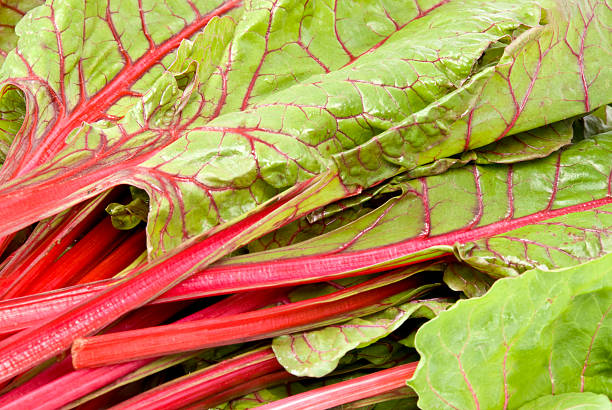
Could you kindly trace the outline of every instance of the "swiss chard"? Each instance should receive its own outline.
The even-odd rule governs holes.
[[[365,153],[396,142],[418,149],[412,154],[402,154],[403,166],[408,168],[494,141],[499,135],[485,136],[473,127],[490,115],[477,109],[470,111],[471,141],[442,133],[445,143],[432,149],[417,142],[404,143],[404,117],[427,116],[419,124],[429,123],[446,101],[463,114],[470,106],[490,107],[486,90],[507,89],[509,102],[495,102],[497,110],[507,107],[514,117],[499,132],[504,135],[518,132],[523,121],[533,127],[584,112],[606,101],[605,86],[609,68],[597,66],[597,55],[590,47],[587,60],[568,54],[577,39],[579,19],[568,20],[565,7],[550,4],[550,23],[540,26],[542,10],[532,2],[446,2],[409,6],[400,12],[373,5],[367,12],[389,22],[378,36],[356,16],[344,19],[347,10],[293,2],[265,4],[249,3],[235,28],[228,18],[212,19],[237,7],[238,2],[202,6],[178,21],[172,9],[189,6],[178,2],[145,12],[122,7],[120,13],[113,5],[98,7],[92,2],[51,4],[36,9],[18,24],[23,38],[2,68],[7,86],[20,86],[30,107],[38,107],[36,124],[22,128],[3,172],[6,182],[0,193],[0,215],[10,209],[11,217],[0,217],[5,233],[52,214],[118,183],[130,183],[146,189],[152,201],[148,227],[150,250],[155,256],[223,221],[232,220],[283,189],[330,167],[329,156],[366,143],[364,147],[336,158],[345,182],[370,185],[389,173],[386,163],[375,165]],[[599,72],[582,101],[555,108],[556,118],[536,119],[530,110],[547,94],[554,77],[539,71],[565,64],[564,59]],[[498,64],[484,69],[473,63],[496,42],[510,43]],[[47,199],[18,216],[12,203],[15,190]],[[42,54],[25,33],[40,29],[41,21],[48,26]],[[564,73],[564,81],[579,93],[586,70]],[[143,35],[126,44],[127,24],[133,13]],[[281,63],[283,56],[295,54],[306,60],[299,73]],[[179,32],[173,36],[166,29],[148,36],[148,18]],[[173,64],[169,52],[205,25],[203,33],[182,45]],[[104,66],[96,63],[102,54],[96,44],[104,38],[107,45]],[[603,6],[580,4],[588,16]],[[590,29],[596,42],[598,19],[582,29]],[[122,120],[81,126],[108,117]],[[567,42],[550,39],[567,31]],[[564,95],[565,101],[580,100],[580,96]],[[317,37],[312,50],[306,37]],[[266,80],[273,66],[275,82]],[[241,164],[228,173],[224,165]],[[84,16],[89,13],[100,16],[85,21]],[[366,168],[376,174],[375,180],[367,176]],[[69,23],[77,29],[61,30]],[[540,45],[548,48],[534,55]],[[162,65],[170,69],[162,74]]]
[[[470,396],[493,406],[541,406],[602,401],[585,391],[608,394],[606,370],[595,359],[605,356],[607,287],[603,274],[612,246],[612,135],[610,131],[609,98],[612,10],[604,0],[422,0],[417,2],[304,0],[127,0],[49,0],[45,2],[0,0],[0,251],[0,328],[0,349],[0,383],[5,383],[7,405],[77,406],[96,396],[90,407],[112,405],[127,393],[114,388],[143,389],[142,377],[159,370],[158,387],[119,406],[211,406],[288,380],[282,365],[295,374],[322,376],[333,385],[308,391],[275,404],[276,408],[325,407],[337,404],[372,405],[412,391],[403,384],[415,368],[415,343],[424,355],[414,384],[423,405],[448,396],[461,408],[470,406]],[[422,386],[457,376],[452,361],[430,336],[432,327],[453,337],[446,350],[455,349],[465,321],[448,319],[473,305],[468,321],[500,316],[503,337],[517,327],[542,325],[534,331],[553,347],[540,343],[532,357],[550,360],[551,384],[506,349],[502,404],[498,403],[498,361],[483,354],[496,335],[479,341],[469,362],[458,362],[469,385],[443,383],[436,398]],[[195,360],[184,370],[194,376],[162,384],[175,371],[166,368],[196,355],[182,354],[69,373],[64,361],[43,370],[72,346],[74,363],[84,366],[234,343],[228,350],[239,353],[250,348],[237,342],[274,337],[274,353],[265,369],[216,366],[223,373],[211,380]],[[146,315],[161,311],[156,324],[181,308],[180,318],[194,311],[185,300],[258,289],[226,300],[258,302],[263,288],[336,280],[291,292],[282,306],[227,317],[96,336],[114,322],[147,325]],[[593,326],[599,313],[600,320],[576,389],[571,357],[584,353],[586,327]],[[435,295],[417,311],[434,320],[419,329],[424,320],[407,320],[416,308],[406,299],[435,286]],[[513,316],[498,313],[504,299],[528,297],[551,306],[544,314],[527,303],[507,307]],[[478,300],[463,302],[433,318],[457,299],[485,295]],[[493,382],[481,388],[482,370],[489,369]],[[601,287],[585,296],[572,294],[591,285]],[[426,268],[431,272],[416,279],[403,277]],[[519,332],[516,343],[526,347],[527,333]],[[77,389],[64,388],[78,379],[85,383]],[[227,302],[234,313],[250,309]],[[468,339],[460,353],[473,353]],[[525,277],[494,281],[528,271]],[[435,369],[425,384],[422,373]],[[48,398],[56,388],[67,393]]]

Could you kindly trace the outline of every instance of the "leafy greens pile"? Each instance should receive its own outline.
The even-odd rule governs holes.
[[[80,406],[131,408],[332,408],[412,408],[489,408],[610,406],[612,325],[612,114],[609,90],[612,80],[612,3],[607,0],[326,1],[273,0],[229,1],[8,0],[0,2],[0,251],[0,407],[13,408]]]

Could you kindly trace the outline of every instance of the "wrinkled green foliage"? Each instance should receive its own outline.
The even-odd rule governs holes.
[[[174,0],[155,7],[140,15],[134,4],[95,2],[64,1],[34,9],[18,24],[20,54],[10,53],[0,75],[22,90],[31,107],[38,107],[36,123],[24,123],[3,173],[25,177],[18,185],[0,191],[0,200],[13,189],[58,184],[67,169],[79,169],[79,179],[71,181],[72,194],[57,192],[44,209],[29,212],[45,217],[115,184],[128,183],[145,189],[151,198],[148,228],[150,255],[156,256],[221,223],[237,218],[293,184],[337,165],[346,182],[367,186],[399,171],[398,164],[407,169],[487,144],[504,135],[510,135],[590,110],[606,101],[609,69],[606,65],[593,74],[602,56],[594,45],[587,47],[583,59],[572,54],[585,31],[589,45],[598,42],[603,33],[596,28],[608,19],[609,11],[600,4],[518,1],[448,1],[409,4],[368,2],[359,7],[293,0],[270,3],[263,1],[246,2],[243,10],[221,10],[218,2]],[[596,12],[602,16],[583,28],[577,14],[567,12],[579,6],[588,17]],[[549,92],[552,79],[568,84],[552,100]],[[545,104],[555,116],[538,118],[531,111]],[[170,49],[200,26],[203,32],[182,43],[175,56]],[[581,89],[583,76],[574,69],[579,61],[589,81],[587,90]],[[11,229],[34,222],[24,215],[23,220],[13,217]],[[118,92],[116,84],[136,74],[129,87]],[[510,153],[524,146],[522,141],[504,143]],[[228,14],[232,17],[214,18],[206,25],[202,16]],[[396,144],[412,148],[411,153],[398,153]],[[151,53],[159,53],[160,64],[149,61]],[[34,142],[29,150],[22,149],[25,138]],[[469,142],[464,135],[466,120],[470,125]],[[388,162],[371,164],[373,158],[386,158]],[[484,135],[483,124],[497,131]],[[46,33],[34,42],[33,31]],[[558,73],[552,71],[566,66],[572,69]],[[31,70],[36,79],[25,81]],[[568,41],[551,41],[564,35]],[[548,151],[563,144],[557,140]]]
[[[598,35],[590,32],[594,25],[612,21],[612,12],[604,2],[563,1],[546,10],[548,24],[532,28],[522,33],[516,41],[507,47],[497,65],[483,69],[460,88],[408,117],[400,124],[389,129],[362,146],[336,157],[336,162],[342,165],[344,179],[348,182],[367,184],[393,175],[403,168],[411,169],[418,165],[465,150],[481,146],[503,137],[592,110],[609,102],[606,93],[612,72],[611,67],[585,63],[586,55],[609,56],[611,40],[608,29],[603,29]],[[600,96],[595,98],[592,92]]]
[[[8,53],[14,49],[17,43],[18,38],[14,32],[16,23],[31,9],[43,3],[43,0],[3,0],[0,4],[0,65],[3,63]]]
[[[295,266],[324,257],[330,267],[354,257],[372,262],[349,273],[375,267],[379,270],[444,256],[459,259],[446,265],[443,280],[450,289],[481,300],[462,302],[418,332],[395,332],[409,317],[435,318],[458,294],[427,301],[405,302],[432,284],[390,298],[363,317],[345,317],[339,324],[274,339],[273,346],[280,362],[294,374],[319,377],[334,372],[324,383],[413,360],[414,341],[424,355],[415,383],[424,408],[445,406],[492,408],[523,405],[527,408],[602,405],[602,397],[580,391],[610,394],[608,307],[611,288],[603,262],[590,262],[612,250],[610,93],[612,8],[604,0],[424,0],[415,2],[303,0],[170,0],[166,1],[72,0],[40,1],[0,1],[0,160],[8,159],[0,171],[0,229],[5,235],[44,218],[27,244],[34,244],[68,216],[70,207],[122,183],[132,185],[133,201],[107,207],[115,226],[126,230],[147,221],[149,258],[164,257],[205,237],[217,226],[242,219],[298,183],[314,178],[279,212],[224,246],[252,253],[223,260],[224,265],[295,259]],[[304,300],[359,283],[367,278],[351,278],[297,289],[287,300]],[[293,394],[285,386],[265,390],[227,405],[229,409],[261,404]],[[115,382],[115,387],[185,359],[166,357]],[[413,406],[413,400],[382,396],[362,405],[377,409]],[[183,278],[227,253],[223,248],[185,271]],[[503,280],[487,293],[495,279],[533,270],[515,281]],[[575,266],[574,270],[544,271]]]
[[[612,373],[609,360],[612,343],[612,254],[572,268],[552,271],[532,270],[519,277],[500,280],[481,298],[457,302],[455,306],[424,325],[417,334],[416,343],[421,359],[415,376],[409,383],[419,395],[419,406],[423,408],[516,408],[544,395],[577,392],[588,392],[612,395]]]
[[[403,182],[403,191],[376,209],[354,221],[328,233],[297,244],[225,260],[222,264],[239,264],[298,258],[305,260],[316,255],[339,257],[356,255],[370,255],[372,262],[370,266],[414,262],[453,252],[460,260],[493,277],[512,276],[534,267],[560,268],[582,263],[610,252],[612,247],[608,176],[612,171],[609,159],[612,152],[612,133],[606,133],[580,142],[542,159],[509,165],[478,165],[449,170],[444,174]]]
[[[149,209],[149,198],[145,192],[134,187],[130,187],[130,191],[132,199],[129,203],[125,204],[113,203],[109,204],[106,208],[106,212],[111,216],[111,220],[113,225],[116,229],[127,230],[134,228],[142,222],[146,222]]]
[[[279,336],[273,339],[272,347],[278,360],[286,370],[297,376],[321,377],[333,371],[342,357],[350,350],[363,348],[388,335],[398,328],[407,320],[412,317],[422,317],[438,309],[438,305],[433,308],[429,306],[427,301],[410,301],[370,315],[350,320],[346,322],[311,331],[295,334]]]
[[[453,290],[463,292],[468,298],[481,296],[486,293],[494,281],[495,279],[477,270],[466,264],[456,263],[452,263],[447,266],[444,272],[443,280],[448,287]]]

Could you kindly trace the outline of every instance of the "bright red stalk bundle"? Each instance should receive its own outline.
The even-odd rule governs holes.
[[[7,409],[37,408],[50,410],[61,407],[73,401],[107,385],[151,363],[155,359],[146,359],[127,362],[119,365],[108,366],[92,369],[74,370],[61,375],[49,378],[42,374],[38,377],[14,390],[0,400],[0,405]],[[276,289],[272,290],[249,292],[228,297],[214,304],[176,322],[184,323],[205,318],[221,317],[261,308],[274,303],[286,296],[288,289]],[[176,308],[169,309],[164,306],[147,307],[147,314],[136,312],[112,328],[109,334],[135,328],[157,324],[166,319],[176,312]],[[177,358],[176,364],[185,359]],[[66,361],[61,361],[62,367]]]
[[[390,306],[383,300],[401,292],[417,288],[420,284],[419,280],[405,279],[405,272],[391,273],[325,296],[258,311],[223,318],[156,327],[109,335],[96,336],[92,338],[78,339],[74,342],[72,350],[73,364],[77,368],[107,365],[124,361],[232,344],[278,336],[282,334],[298,332],[320,326],[343,321],[355,314],[359,316],[382,310]],[[173,334],[173,343],[167,344],[168,334]]]
[[[364,376],[316,389],[273,402],[258,408],[265,410],[323,410],[387,392],[405,386],[407,380],[412,377],[419,363],[415,362],[380,371]]]

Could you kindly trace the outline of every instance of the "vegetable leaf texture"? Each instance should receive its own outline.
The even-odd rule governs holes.
[[[153,258],[223,222],[232,221],[296,183],[336,167],[346,185],[368,186],[398,171],[396,165],[372,164],[369,158],[391,158],[386,153],[360,158],[383,141],[382,147],[417,147],[416,155],[402,155],[401,166],[409,168],[491,142],[495,139],[588,111],[606,102],[609,67],[599,65],[600,55],[590,45],[599,41],[610,12],[600,4],[546,3],[546,13],[532,1],[448,1],[395,5],[367,2],[359,8],[334,3],[290,0],[237,2],[176,1],[139,8],[135,2],[109,2],[100,0],[84,3],[75,1],[51,2],[30,11],[15,29],[20,38],[16,49],[8,55],[0,75],[4,80],[3,90],[19,89],[28,108],[0,176],[0,216],[2,231],[7,233],[49,216],[113,186],[126,183],[146,190],[151,200],[148,227],[149,252]],[[472,106],[470,140],[466,143],[465,135],[449,135],[439,120],[441,136],[432,138],[431,115],[465,109]],[[566,60],[583,68],[563,73],[562,103],[550,102],[555,118],[534,118],[530,111],[548,94],[554,71]],[[475,126],[489,122],[491,108],[513,112],[501,132],[484,135]],[[577,19],[564,12],[571,6],[580,6],[588,17],[599,12],[602,17],[581,28]],[[474,62],[501,43],[505,54],[485,68]],[[418,117],[418,140],[406,142],[403,130]],[[488,90],[500,87],[509,90],[496,101],[485,100]],[[572,95],[588,76],[588,97]],[[16,201],[28,201],[37,198],[27,210],[17,210]],[[381,23],[375,32],[362,17]],[[581,38],[588,40],[582,55],[579,43]],[[601,66],[598,76],[588,70]],[[298,58],[301,65],[285,64]]]
[[[421,361],[413,379],[408,383],[419,395],[419,407],[424,408],[516,408],[544,395],[583,392],[589,392],[610,395],[612,383],[609,357],[612,338],[612,254],[572,268],[553,271],[535,269],[515,278],[498,280],[486,295],[480,298],[460,301],[453,307],[427,323],[416,334],[416,346],[421,356]]]

